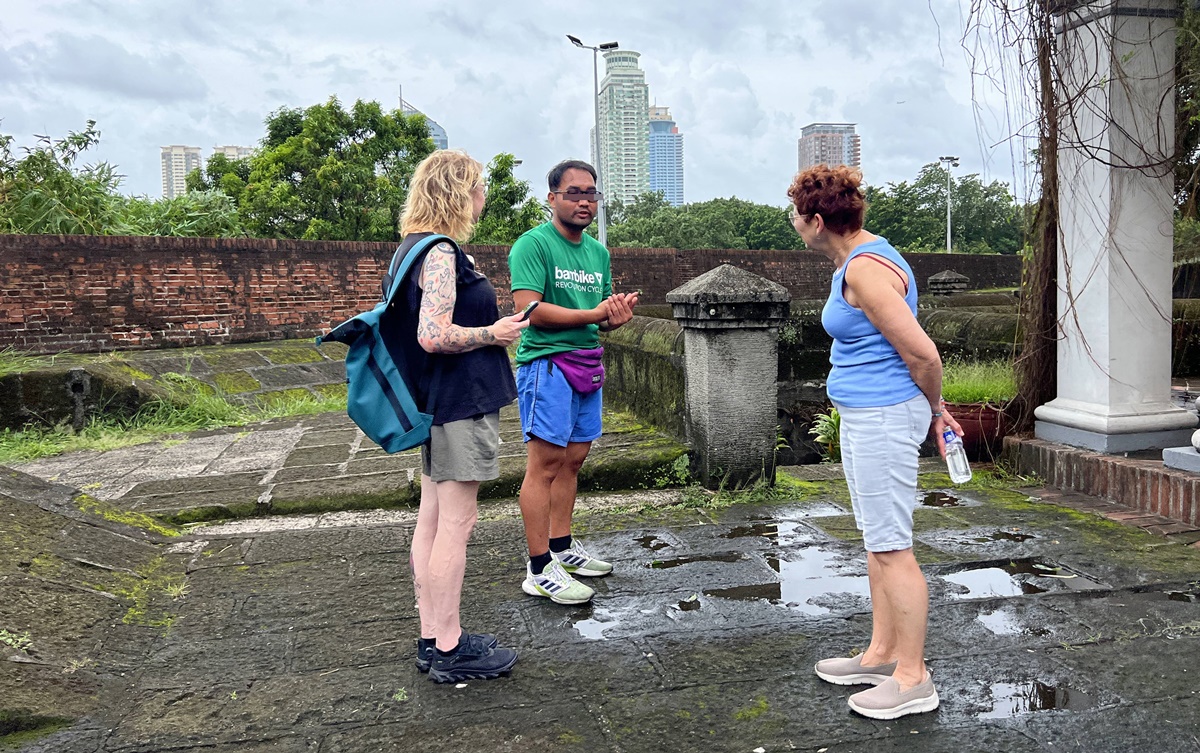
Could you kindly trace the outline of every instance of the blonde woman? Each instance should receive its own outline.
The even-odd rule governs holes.
[[[494,635],[466,633],[460,625],[459,612],[468,538],[475,524],[479,483],[498,477],[499,409],[516,399],[516,386],[505,347],[515,341],[527,324],[518,316],[500,317],[495,289],[453,239],[435,243],[412,268],[385,326],[388,348],[401,349],[418,405],[434,416],[430,440],[422,449],[421,498],[411,557],[420,622],[416,667],[438,683],[490,678],[509,672],[518,659],[515,650],[498,646]],[[486,189],[481,165],[462,151],[438,150],[423,161],[414,172],[401,219],[402,253],[432,234],[466,241],[482,211]]]

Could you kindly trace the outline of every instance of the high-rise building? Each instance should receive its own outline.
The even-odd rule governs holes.
[[[448,138],[446,130],[438,123],[426,114],[416,108],[401,97],[400,101],[402,112],[406,115],[420,114],[424,116],[432,139],[437,149],[448,149]]]
[[[254,148],[236,145],[226,145],[222,146],[213,146],[213,155],[222,154],[231,160],[236,160],[248,158],[255,152]]]
[[[186,175],[193,170],[202,168],[201,148],[181,145],[161,146],[162,181],[163,197],[172,198],[186,193]]]
[[[650,190],[660,192],[671,206],[680,206],[684,203],[683,138],[667,107],[651,106],[649,112],[649,172]]]
[[[798,141],[798,164],[800,171],[817,164],[861,166],[861,145],[860,138],[855,131],[855,124],[823,123],[814,123],[802,128],[801,136]]]
[[[601,156],[602,186],[606,197],[617,199],[627,204],[632,202],[637,196],[650,190],[649,149],[649,95],[643,71],[638,67],[639,53],[627,50],[612,50],[604,53],[606,73],[601,83],[599,110],[599,134],[592,133],[593,163],[596,159],[597,147]]]

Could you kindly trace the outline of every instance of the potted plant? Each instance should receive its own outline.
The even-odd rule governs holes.
[[[1011,361],[976,362],[948,361],[943,370],[943,397],[948,411],[959,423],[964,431],[963,444],[972,460],[990,459],[999,451],[1002,438],[1008,433],[1009,428],[1003,411],[1005,406],[1016,394],[1016,384]]]

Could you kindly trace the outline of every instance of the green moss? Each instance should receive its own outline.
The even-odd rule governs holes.
[[[559,735],[557,739],[558,743],[564,745],[576,745],[584,743],[584,738],[580,735],[571,730],[566,730]]]
[[[137,380],[149,381],[153,378],[152,375],[128,363],[122,362],[111,364],[122,372]]]
[[[306,347],[289,346],[265,349],[260,353],[272,363],[279,365],[318,362],[324,360],[314,345]]]
[[[345,400],[347,397],[347,384],[343,382],[331,384],[315,385],[312,389],[323,398],[331,400]]]
[[[167,560],[160,556],[136,570],[136,574],[120,573],[115,574],[115,583],[110,589],[113,594],[130,603],[122,621],[127,624],[159,628],[169,631],[177,616],[157,605],[158,597],[169,598],[170,594],[182,592],[186,587],[186,578],[182,573],[172,571]]]
[[[212,380],[221,391],[227,394],[237,394],[256,391],[261,388],[261,383],[244,371],[213,373]]]
[[[35,556],[31,562],[29,572],[32,575],[45,578],[52,578],[57,577],[60,573],[64,564],[63,560],[52,553],[42,552]]]
[[[38,715],[22,709],[0,709],[0,750],[17,750],[37,740],[67,727],[74,721],[68,718]]]
[[[765,696],[758,696],[750,706],[736,710],[733,715],[734,719],[741,721],[745,721],[757,719],[766,713],[770,707],[768,702]]]
[[[181,535],[181,531],[177,528],[144,514],[122,509],[109,502],[100,500],[84,493],[75,498],[76,507],[84,512],[94,514],[107,520],[142,529],[162,536],[173,537]]]

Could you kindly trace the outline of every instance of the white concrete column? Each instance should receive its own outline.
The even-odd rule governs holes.
[[[1060,140],[1059,152],[1061,249],[1058,265],[1058,392],[1055,400],[1037,408],[1036,437],[1105,452],[1120,452],[1188,444],[1196,416],[1170,404],[1173,210],[1174,87],[1176,0],[1106,0],[1102,2],[1059,2]]]

